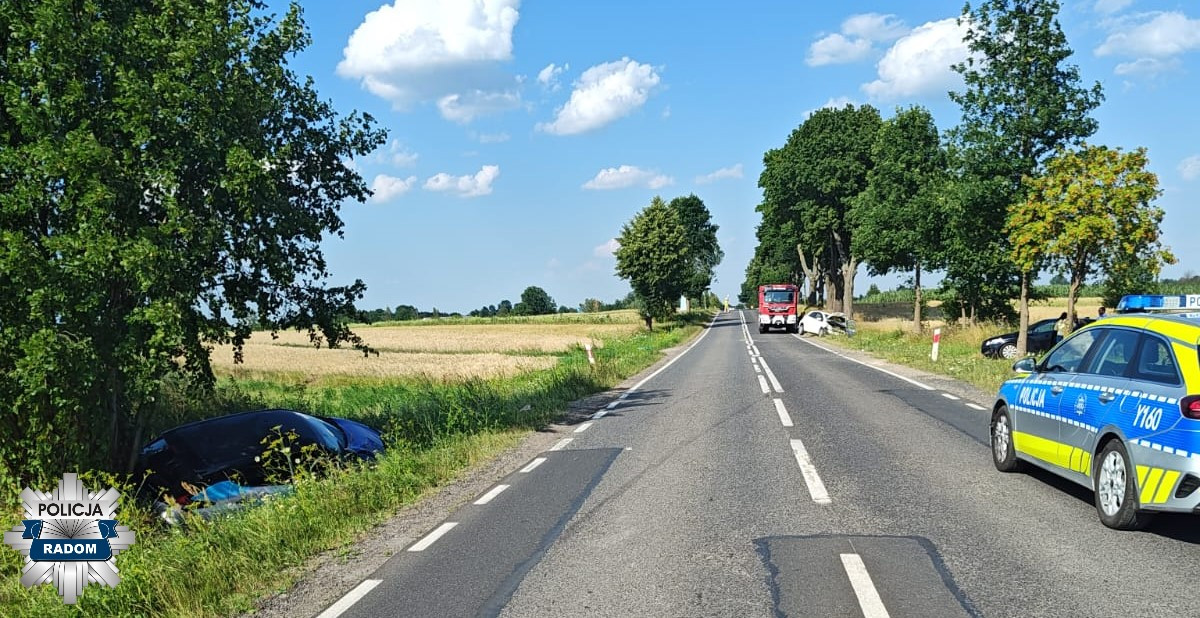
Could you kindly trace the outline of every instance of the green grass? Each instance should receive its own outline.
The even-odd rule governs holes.
[[[260,381],[222,382],[218,399],[250,407],[271,406],[291,407],[318,414],[353,418],[384,429],[390,448],[374,466],[342,468],[323,478],[303,478],[295,483],[295,492],[215,522],[191,521],[183,528],[165,528],[156,524],[144,508],[126,500],[117,519],[138,532],[138,544],[117,558],[123,582],[115,589],[88,586],[76,606],[64,606],[50,585],[27,589],[19,584],[20,554],[0,549],[0,617],[105,615],[124,616],[224,616],[253,609],[255,599],[293,583],[302,564],[315,553],[344,546],[432,488],[452,481],[456,475],[513,445],[528,430],[541,427],[558,416],[569,402],[616,384],[659,359],[663,349],[680,344],[697,333],[704,318],[693,315],[676,326],[609,340],[597,352],[597,366],[590,366],[583,351],[577,347],[562,356],[555,368],[501,379],[466,382],[334,380],[313,384]],[[10,507],[0,524],[10,530],[22,516]],[[107,486],[112,480],[93,473],[88,486]],[[211,401],[197,406],[212,414],[219,413]]]
[[[1007,326],[987,324],[969,327],[943,327],[939,348],[939,358],[937,362],[931,361],[932,333],[928,331],[919,335],[901,329],[881,330],[861,328],[853,338],[832,338],[828,340],[852,348],[862,350],[889,361],[947,376],[967,382],[985,391],[994,393],[1004,381],[1014,376],[1011,367],[1012,361],[987,358],[980,353],[980,344],[988,337],[1009,330]]]

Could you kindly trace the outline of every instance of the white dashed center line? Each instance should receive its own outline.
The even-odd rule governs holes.
[[[475,501],[474,505],[485,505],[488,503],[505,490],[511,486],[508,485],[498,485]]]
[[[547,460],[547,458],[543,457],[538,457],[533,460],[527,465],[518,472],[520,473],[529,473]]]
[[[814,502],[825,505],[831,504],[831,499],[817,471],[800,439],[791,439],[791,445],[793,452],[811,496]]]
[[[431,532],[424,538],[406,550],[412,552],[419,552],[425,550],[445,534],[456,526],[458,522],[446,522]]]
[[[382,582],[382,580],[373,579],[369,579],[362,582],[336,602],[317,616],[317,618],[336,618],[346,611],[367,594],[371,590]]]
[[[764,358],[758,358],[759,361],[771,384],[776,391],[780,393],[784,392],[783,388],[769,367]]]
[[[889,618],[889,615],[880,597],[860,556],[854,553],[845,553],[840,555],[845,570],[849,578],[860,605],[864,618]]]
[[[794,426],[791,418],[784,405],[783,401],[777,398],[773,401],[781,423],[783,427],[792,427]]]
[[[770,388],[764,376],[758,374],[757,376],[760,386],[762,393],[766,394],[770,392]]]

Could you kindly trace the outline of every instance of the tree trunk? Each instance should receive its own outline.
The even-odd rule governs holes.
[[[818,290],[819,275],[817,265],[817,261],[815,258],[810,268],[808,257],[805,254],[801,245],[797,244],[796,249],[801,263],[801,267],[805,277],[808,289],[807,305],[817,305],[818,301],[817,288]]]
[[[913,330],[918,333],[922,332],[921,311],[921,302],[922,302],[920,281],[921,267],[918,261],[914,270],[914,289],[915,293],[913,321]]]
[[[1067,305],[1068,319],[1068,332],[1073,331],[1076,321],[1076,301],[1078,293],[1087,275],[1087,255],[1083,256],[1078,256],[1071,270],[1071,279],[1069,285]]]
[[[838,292],[838,286],[833,274],[832,270],[827,270],[824,274],[824,279],[825,301],[823,304],[826,311],[835,312],[841,310],[841,298]]]
[[[1020,304],[1019,309],[1019,323],[1017,345],[1017,351],[1019,356],[1025,356],[1028,348],[1028,340],[1027,331],[1029,324],[1029,312],[1030,274],[1024,271],[1021,276]]]
[[[652,320],[653,320],[652,316],[644,316],[644,318],[648,331],[652,331]]]
[[[854,279],[856,275],[857,267],[857,260],[851,255],[842,268],[842,291],[843,295],[842,310],[845,314],[848,320],[853,319],[853,295]]]

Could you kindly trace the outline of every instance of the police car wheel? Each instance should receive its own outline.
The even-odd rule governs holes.
[[[1102,523],[1111,528],[1122,530],[1136,530],[1144,528],[1150,522],[1151,514],[1138,509],[1137,483],[1125,448],[1120,440],[1110,440],[1096,459],[1094,474],[1095,503]]]
[[[1012,423],[1007,407],[1002,405],[997,409],[992,418],[990,434],[991,438],[993,463],[998,470],[1004,472],[1015,472],[1021,470],[1023,462],[1016,457],[1012,436]]]
[[[1009,360],[1016,358],[1018,354],[1018,350],[1016,344],[1006,344],[999,350],[999,355],[1003,358]]]

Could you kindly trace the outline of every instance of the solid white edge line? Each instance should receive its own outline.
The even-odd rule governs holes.
[[[547,461],[547,457],[538,457],[533,460],[518,472],[521,473],[528,473],[536,468],[546,461]]]
[[[783,393],[784,391],[781,385],[772,371],[769,367],[764,358],[760,358],[758,359],[771,384],[778,393]]]
[[[965,405],[970,408],[976,410],[981,411],[985,411],[986,409],[985,407],[972,403],[966,403]]]
[[[608,411],[607,409],[605,410],[600,410],[593,414],[590,418],[593,420],[598,420],[602,418],[607,415]]]
[[[792,427],[794,426],[791,418],[784,405],[783,400],[776,398],[773,401],[781,423],[783,427]]]
[[[842,553],[840,557],[844,568],[851,583],[863,614],[865,618],[889,618],[889,614],[884,605],[860,556],[855,553]]]
[[[647,382],[669,367],[689,352],[704,339],[711,330],[716,320],[716,315],[697,339],[686,349],[657,370],[652,373],[629,389],[622,398],[632,392],[637,390]]]
[[[947,393],[941,393],[942,396],[948,399],[958,401],[960,398],[954,395]]]
[[[479,505],[485,505],[488,503],[501,493],[511,486],[502,484],[496,486],[491,490],[482,496],[472,504]]]
[[[448,532],[456,526],[458,522],[445,522],[428,534],[422,539],[415,544],[408,548],[408,552],[419,552],[425,550],[435,542],[442,536]]]
[[[761,356],[761,352],[759,350],[756,345],[752,347],[753,351],[756,356]]]
[[[368,579],[363,581],[354,588],[348,592],[339,600],[319,614],[316,618],[335,618],[339,616],[347,610],[374,588],[382,582],[382,580],[374,579]]]
[[[765,377],[761,375],[757,375],[758,380],[760,385],[760,388],[763,394],[766,394],[770,392],[770,388],[767,382]]]
[[[807,340],[797,335],[793,334],[797,339],[815,347],[861,365],[895,377],[919,387],[925,390],[936,390],[932,387],[924,384],[920,382],[880,367],[874,366],[864,362],[842,354],[836,351],[817,344]]]
[[[791,447],[813,501],[818,504],[829,505],[832,501],[813,463],[800,439],[790,439]]]
[[[585,431],[592,426],[593,422],[585,422],[574,430],[574,433],[581,433]]]
[[[548,450],[551,451],[558,451],[563,449],[573,441],[573,438],[562,438]]]

